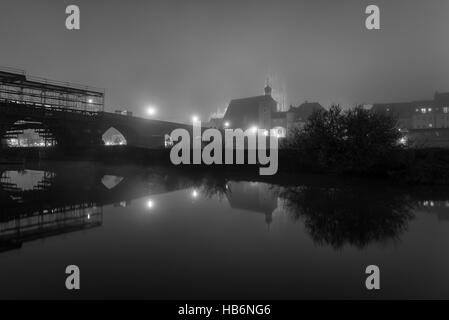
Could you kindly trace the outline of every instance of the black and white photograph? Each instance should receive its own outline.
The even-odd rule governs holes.
[[[177,301],[167,305],[166,314],[186,319],[270,318],[276,314],[276,301],[339,300],[449,300],[449,0],[339,0],[0,0],[0,300],[142,300],[155,303]]]

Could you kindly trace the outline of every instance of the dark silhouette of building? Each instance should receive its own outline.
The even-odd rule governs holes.
[[[449,93],[442,93],[436,92],[433,100],[423,100],[408,102],[373,104],[372,111],[393,116],[397,119],[397,125],[398,129],[406,134],[411,142],[417,146],[438,147],[449,147]]]
[[[228,185],[229,191],[226,195],[229,202],[232,208],[237,209],[265,214],[265,222],[269,225],[271,224],[273,211],[278,208],[277,195],[270,188],[269,184],[258,182],[248,182],[229,182]]]
[[[268,85],[264,88],[265,94],[263,95],[239,99],[235,99],[231,101],[224,116],[223,122],[228,124],[228,127],[235,128],[239,128],[246,130],[255,127],[262,129],[271,129],[271,122],[272,114],[277,111],[277,102],[272,98],[271,94],[272,88]]]
[[[313,112],[324,109],[318,102],[306,102],[297,107],[291,106],[288,111],[278,111],[278,102],[272,98],[272,88],[267,84],[264,89],[264,95],[257,96],[232,100],[227,109],[222,121],[218,121],[214,118],[213,124],[222,124],[222,128],[229,128],[247,130],[253,128],[261,129],[272,135],[280,137],[284,137],[294,128],[300,128],[304,125],[308,118]]]

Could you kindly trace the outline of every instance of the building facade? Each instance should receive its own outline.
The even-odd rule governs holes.
[[[440,93],[436,92],[433,100],[426,100],[398,103],[374,104],[372,108],[373,111],[390,115],[396,118],[399,130],[405,133],[415,145],[419,146],[436,147],[449,147],[449,93]]]
[[[284,137],[295,128],[302,128],[310,115],[316,111],[325,109],[318,103],[312,103],[306,102],[297,107],[290,106],[289,111],[279,111],[277,101],[273,99],[271,86],[267,85],[264,89],[264,95],[257,96],[232,100],[229,104],[223,119],[211,119],[210,123],[210,127],[220,126],[224,129],[229,128],[246,130],[254,128],[265,130],[268,134],[280,137]]]

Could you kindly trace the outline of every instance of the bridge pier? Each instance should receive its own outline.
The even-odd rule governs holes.
[[[8,120],[4,118],[0,118],[0,150],[4,148],[7,148],[7,143],[5,138],[4,137],[7,131],[10,129],[14,122],[14,120]]]
[[[54,135],[58,146],[65,149],[71,149],[90,147],[96,147],[104,145],[101,134],[97,133],[96,130],[80,126],[71,128],[64,128],[52,129]]]

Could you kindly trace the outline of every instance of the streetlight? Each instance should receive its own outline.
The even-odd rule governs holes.
[[[90,104],[94,103],[93,102],[93,99],[88,99],[87,103],[88,102]]]
[[[256,126],[254,126],[250,128],[250,131],[255,134],[256,132],[257,134],[258,128],[257,126]]]
[[[199,117],[195,115],[193,116],[192,117],[192,121],[194,122],[198,122],[199,121]]]
[[[193,190],[191,196],[192,194],[192,198],[196,199],[198,196],[199,195],[197,190]]]
[[[152,200],[148,200],[147,205],[148,208],[151,209],[154,207],[154,202]]]
[[[230,124],[229,122],[225,122],[224,125],[225,128],[227,128],[231,125]]]
[[[154,116],[156,113],[157,112],[155,107],[151,106],[147,108],[147,114],[150,116]]]

